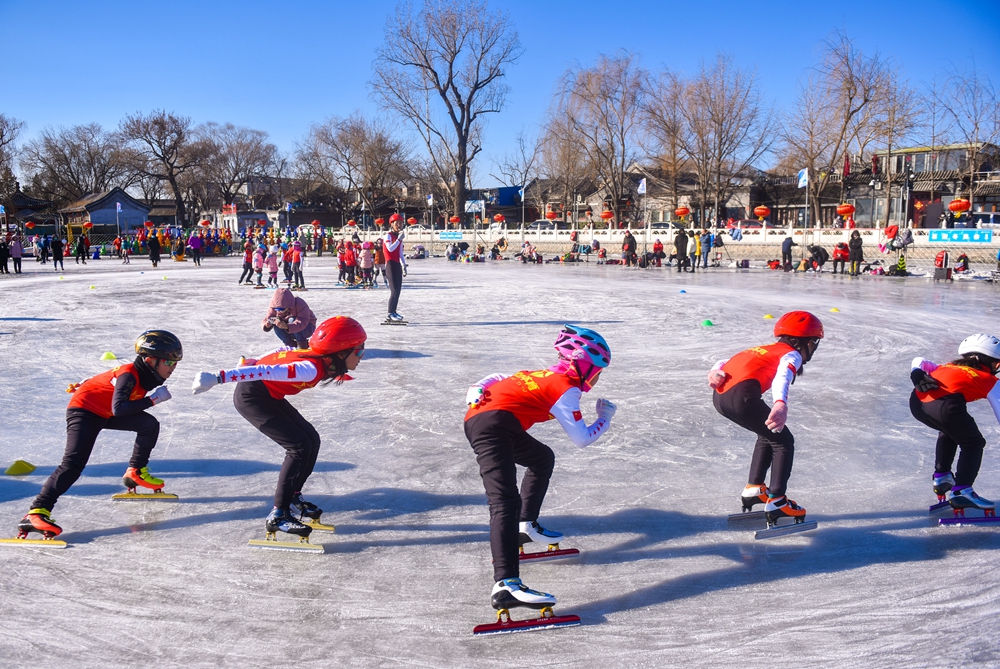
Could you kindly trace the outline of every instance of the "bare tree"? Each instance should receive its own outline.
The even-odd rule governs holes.
[[[412,123],[420,135],[439,178],[452,189],[455,215],[464,213],[469,167],[481,150],[485,117],[504,108],[509,87],[504,82],[507,67],[516,61],[522,52],[517,33],[508,14],[501,11],[492,12],[484,0],[427,0],[416,16],[409,3],[399,5],[394,16],[387,21],[384,40],[374,65],[373,93],[384,105]]]
[[[540,151],[540,143],[538,139],[528,137],[522,128],[515,139],[516,145],[513,151],[506,153],[500,161],[495,163],[491,176],[503,184],[512,187],[526,187],[532,178],[537,176]]]
[[[337,185],[349,192],[356,193],[367,211],[374,212],[379,201],[397,194],[397,189],[406,181],[410,150],[405,142],[394,137],[384,123],[377,120],[369,120],[359,113],[347,118],[335,118],[311,128],[305,142],[300,148],[301,157],[305,163],[328,183]]]
[[[0,113],[0,198],[6,197],[13,193],[15,185],[14,168],[14,163],[17,156],[17,140],[24,124],[16,119]]]
[[[539,172],[550,182],[549,195],[553,192],[558,193],[559,199],[565,210],[569,208],[571,196],[582,188],[592,186],[593,170],[581,136],[574,125],[561,107],[556,107],[549,115],[541,138]],[[539,187],[526,190],[525,196],[540,212],[544,206],[545,193]]]
[[[920,108],[916,92],[902,77],[898,69],[887,67],[872,107],[876,110],[874,124],[878,131],[878,138],[886,150],[886,193],[887,203],[884,222],[888,226],[890,216],[892,157],[892,149],[901,142],[906,140],[921,125]],[[906,212],[900,212],[901,217],[905,218]]]
[[[785,123],[782,134],[787,152],[782,162],[809,169],[808,187],[811,219],[818,222],[820,209],[819,197],[861,130],[859,123],[877,96],[886,72],[885,64],[877,53],[870,57],[863,54],[844,33],[837,33],[835,37],[826,42],[823,61],[815,73],[800,88],[795,108]]]
[[[686,122],[687,132],[680,135],[684,149],[698,173],[702,207],[712,200],[713,217],[722,217],[720,206],[725,204],[738,184],[749,176],[756,163],[771,150],[776,122],[773,110],[764,103],[755,72],[736,67],[731,56],[719,54],[711,66],[701,65],[698,75],[688,83],[684,102],[679,110]]]
[[[642,131],[642,111],[644,107],[646,73],[639,65],[637,56],[625,52],[612,57],[602,55],[594,67],[568,72],[564,77],[555,114],[566,118],[568,128],[582,140],[581,146],[605,193],[616,220],[620,221],[633,188],[626,170],[638,157]]]
[[[921,115],[924,120],[924,126],[929,134],[931,153],[929,157],[931,162],[926,171],[931,172],[936,170],[937,147],[948,143],[948,136],[952,129],[951,119],[941,103],[942,87],[935,78],[927,85],[923,99],[923,110]],[[934,202],[935,180],[930,179],[930,202]]]
[[[177,116],[158,109],[147,115],[138,114],[127,116],[120,124],[120,134],[144,159],[143,173],[149,177],[157,178],[168,184],[176,204],[177,220],[182,226],[187,220],[182,178],[186,173],[200,165],[206,154],[206,147],[196,138],[190,118]]]
[[[967,146],[967,167],[969,197],[970,203],[974,204],[975,173],[980,170],[989,150],[986,144],[996,144],[1000,136],[1000,98],[989,77],[974,68],[966,72],[953,71],[949,77],[940,103],[954,123],[955,132]],[[999,158],[990,154],[993,161]]]
[[[128,188],[138,180],[134,154],[125,146],[117,134],[105,131],[99,124],[92,123],[68,128],[46,129],[37,137],[25,145],[21,162],[23,169],[32,175],[33,190],[39,195],[63,205],[81,198],[90,193],[102,192],[115,187]]]
[[[661,170],[671,197],[671,209],[676,209],[679,204],[679,182],[682,171],[689,167],[684,148],[690,143],[689,128],[685,120],[683,110],[686,94],[686,83],[679,75],[666,69],[649,82],[649,92],[643,109],[651,143],[645,152],[656,161]]]
[[[204,147],[205,155],[200,167],[204,179],[215,185],[223,204],[233,204],[239,195],[252,179],[265,177],[268,167],[272,166],[277,150],[274,144],[270,143],[266,132],[230,124],[207,123],[197,129],[196,136]]]

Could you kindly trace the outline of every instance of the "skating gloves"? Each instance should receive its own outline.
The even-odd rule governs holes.
[[[222,383],[222,379],[219,375],[208,372],[200,372],[195,378],[192,387],[193,394],[198,394],[206,391],[217,385]]]
[[[616,405],[609,400],[602,398],[597,400],[595,409],[599,418],[604,420],[609,423],[615,414],[617,409]]]
[[[171,399],[172,398],[171,394],[166,386],[159,386],[147,397],[151,400],[154,406]]]
[[[482,400],[485,393],[484,389],[480,386],[476,385],[469,388],[467,393],[466,400],[467,405],[471,407],[477,407],[481,400]]]
[[[779,433],[784,429],[787,419],[787,403],[778,399],[774,404],[764,425],[774,433]]]
[[[720,370],[714,369],[708,373],[708,382],[711,388],[716,389],[720,388],[725,382],[729,376],[729,375]]]
[[[929,375],[921,368],[916,368],[911,371],[910,377],[915,389],[920,392],[926,393],[939,388],[938,382]]]

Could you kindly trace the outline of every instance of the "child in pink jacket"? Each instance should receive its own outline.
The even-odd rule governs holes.
[[[262,275],[266,250],[265,246],[261,243],[256,250],[253,257],[253,269],[256,271],[257,281],[255,288],[264,288],[262,281]]]
[[[278,284],[277,276],[278,272],[278,257],[277,253],[279,249],[276,245],[271,247],[265,261],[269,274],[268,287],[272,287],[277,288]]]

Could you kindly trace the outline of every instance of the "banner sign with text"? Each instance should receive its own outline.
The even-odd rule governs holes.
[[[947,243],[991,243],[993,231],[991,230],[972,229],[966,230],[940,229],[929,231],[928,239],[930,242]]]

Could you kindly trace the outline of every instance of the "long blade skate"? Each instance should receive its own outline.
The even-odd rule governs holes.
[[[275,533],[267,533],[265,540],[249,540],[248,545],[253,547],[271,550],[279,550],[299,552],[318,553],[324,553],[326,548],[321,544],[310,544],[307,537],[302,537],[299,541],[291,542],[278,541]]]
[[[380,324],[382,325],[388,325],[405,326],[409,324],[409,322],[404,320],[405,321],[396,321],[389,319],[387,319]]]
[[[732,523],[765,522],[766,524],[766,511],[751,511],[734,514],[730,514],[727,519],[728,523]]]
[[[65,541],[53,539],[38,539],[16,538],[4,538],[0,540],[0,545],[15,546],[21,546],[64,549],[68,546]]]
[[[533,563],[553,560],[568,559],[578,557],[580,553],[579,549],[559,549],[559,544],[549,544],[545,551],[529,552],[525,552],[523,544],[520,548],[519,559],[521,563]]]
[[[933,514],[947,510],[951,509],[949,502],[945,501],[941,501],[930,506],[929,509],[929,514]]]
[[[335,526],[321,523],[317,520],[313,519],[300,519],[302,523],[310,527],[315,531],[331,532],[331,533],[336,531]]]
[[[777,525],[756,531],[754,537],[756,540],[768,539],[817,529],[818,525],[816,521],[804,521],[785,525]]]
[[[1000,518],[996,517],[994,509],[990,509],[982,510],[983,515],[979,515],[980,509],[974,509],[975,516],[966,518],[965,513],[968,509],[964,508],[959,508],[954,510],[954,517],[946,518],[940,518],[938,521],[939,525],[946,526],[961,526],[984,525],[990,525],[1000,523]]]
[[[141,493],[130,490],[129,492],[116,494],[112,496],[112,501],[132,501],[155,502],[174,502],[178,500],[178,496],[174,494],[165,493],[161,491],[157,491],[149,493]]]
[[[575,615],[556,616],[550,607],[541,609],[539,618],[521,621],[511,620],[508,609],[500,609],[497,613],[497,622],[489,624],[477,625],[473,631],[473,635],[483,635],[512,633],[554,628],[575,626],[580,625],[580,617]]]

